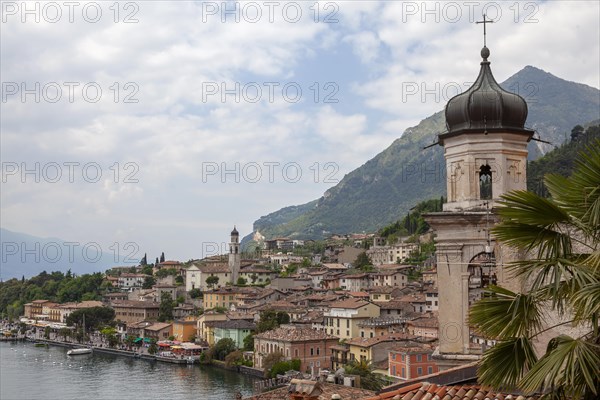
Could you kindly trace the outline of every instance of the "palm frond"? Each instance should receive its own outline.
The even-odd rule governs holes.
[[[600,140],[597,140],[583,152],[582,152],[576,161],[576,167],[572,175],[567,179],[554,174],[546,176],[545,181],[547,187],[553,198],[557,203],[571,215],[581,221],[585,225],[591,228],[595,237],[600,228]]]
[[[515,191],[505,195],[499,203],[498,213],[502,218],[502,222],[491,231],[496,238],[510,246],[529,251],[536,249],[539,258],[558,257],[571,253],[572,244],[570,235],[562,230],[561,226],[571,224],[571,218],[565,211],[548,199],[543,198],[533,193],[524,191]]]
[[[484,298],[472,306],[470,310],[470,323],[484,336],[490,338],[499,338],[523,336],[529,336],[540,328],[542,324],[541,312],[539,306],[539,299],[536,295],[536,292],[524,293],[516,293],[501,287],[495,286],[491,286],[486,289]]]
[[[573,398],[579,398],[589,391],[597,395],[596,389],[600,375],[600,348],[593,343],[580,339],[574,339],[566,335],[560,335],[550,341],[546,354],[530,369],[519,383],[519,387],[526,391],[547,390],[557,387],[565,388]]]
[[[494,387],[515,387],[529,369],[536,363],[537,359],[532,344],[528,338],[524,337],[512,338],[501,341],[491,348],[486,351],[479,367],[478,374],[480,383]]]

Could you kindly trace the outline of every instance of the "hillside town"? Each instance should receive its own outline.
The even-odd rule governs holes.
[[[332,238],[324,257],[301,257],[287,251],[305,245],[282,239],[267,242],[259,259],[242,258],[238,231],[234,228],[230,235],[229,254],[189,262],[167,261],[133,267],[114,267],[106,272],[104,279],[109,288],[100,301],[57,303],[41,299],[25,304],[22,321],[35,327],[41,333],[48,327],[53,336],[70,329],[69,336],[77,327],[67,324],[70,313],[104,306],[114,310],[116,348],[127,344],[157,343],[161,355],[192,354],[195,361],[200,361],[201,352],[213,348],[224,339],[233,340],[232,351],[242,350],[240,362],[263,371],[267,360],[280,353],[282,360],[299,360],[298,371],[316,377],[324,371],[336,371],[353,362],[369,362],[392,382],[412,379],[438,372],[438,364],[432,357],[438,341],[438,287],[435,269],[402,263],[420,247],[414,243],[387,245],[372,235],[353,235]],[[272,314],[280,317],[271,330],[258,329]],[[376,260],[366,267],[354,265],[363,255]],[[377,243],[366,253],[363,245],[368,239]],[[166,319],[162,314],[165,303],[170,305]],[[100,332],[89,332],[90,335],[102,336]],[[183,352],[182,348],[202,351]],[[147,288],[148,281],[156,282]]]

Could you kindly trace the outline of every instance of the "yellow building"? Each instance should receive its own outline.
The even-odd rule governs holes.
[[[214,329],[213,322],[218,321],[223,321],[227,320],[227,316],[223,313],[219,313],[208,311],[199,317],[197,321],[197,331],[196,336],[201,339],[205,341],[210,345],[214,345]]]
[[[190,341],[190,338],[197,336],[197,321],[195,317],[194,317],[184,319],[180,320],[173,321],[173,335],[175,340],[183,342],[186,341]]]
[[[348,361],[356,360],[361,361],[370,361],[376,364],[380,363],[388,359],[388,354],[390,350],[400,342],[408,343],[409,339],[414,339],[414,337],[401,333],[396,334],[391,334],[369,338],[364,338],[358,337],[347,341],[346,344],[348,347]]]
[[[325,330],[328,334],[337,336],[341,339],[350,339],[354,337],[358,337],[360,333],[360,323],[369,319],[380,316],[380,307],[368,301],[352,298],[331,303],[329,311],[324,313],[324,326]]]
[[[250,288],[230,287],[223,287],[213,290],[204,292],[204,305],[205,309],[210,309],[218,307],[223,307],[229,309],[232,305],[236,306],[243,302],[243,297],[252,290]]]

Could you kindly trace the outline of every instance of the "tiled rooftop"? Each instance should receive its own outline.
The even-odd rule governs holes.
[[[348,299],[342,300],[334,302],[330,304],[330,308],[357,309],[366,306],[371,303],[357,298],[350,298]]]
[[[531,400],[538,399],[538,396],[530,397],[494,391],[488,388],[477,385],[465,385],[447,386],[432,384],[425,382],[420,382],[392,391],[369,397],[362,397],[361,400],[389,400],[395,399],[406,400]]]
[[[289,342],[296,342],[331,339],[337,339],[337,337],[327,334],[323,331],[319,331],[307,328],[288,325],[283,325],[274,330],[268,331],[255,335],[255,339],[277,340]]]
[[[346,344],[350,345],[354,345],[362,347],[369,347],[382,342],[390,342],[415,339],[417,337],[403,333],[394,333],[385,335],[377,336],[370,338],[357,337],[347,340]]]
[[[340,398],[344,400],[359,399],[368,397],[374,395],[374,392],[366,390],[327,383],[319,383],[319,388],[321,392],[317,398],[320,400],[330,400],[334,394],[340,395]],[[289,399],[290,394],[298,394],[297,389],[301,389],[301,387],[295,386],[291,388],[292,384],[287,386],[280,388],[251,397],[245,398],[245,400],[285,400]]]

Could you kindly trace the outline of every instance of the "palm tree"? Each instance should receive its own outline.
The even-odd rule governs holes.
[[[344,369],[347,374],[360,376],[360,384],[361,388],[374,391],[380,390],[386,383],[386,382],[382,375],[373,372],[374,366],[369,360],[358,360],[354,359],[347,364]]]
[[[517,293],[495,286],[489,287],[484,298],[473,306],[470,313],[471,323],[482,336],[498,340],[497,344],[483,354],[478,376],[482,383],[496,387],[512,387],[527,392],[541,392],[554,399],[591,399],[600,396],[600,343],[599,326],[600,304],[600,180],[600,140],[579,156],[573,175],[569,179],[553,174],[547,175],[544,180],[552,198],[547,199],[526,191],[511,192],[503,197],[498,212],[502,220],[493,230],[494,235],[507,246],[529,254],[529,259],[512,263],[507,268],[517,277],[524,278],[530,287],[528,292]],[[539,335],[566,324],[584,333],[573,337],[563,334],[553,337],[549,342],[545,353],[539,359],[532,345]],[[562,321],[552,327],[545,324],[545,312],[548,308],[559,315]]]

